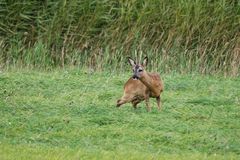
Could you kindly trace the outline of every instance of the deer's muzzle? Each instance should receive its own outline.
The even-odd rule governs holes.
[[[138,80],[140,78],[138,76],[134,75],[132,77],[134,80]]]

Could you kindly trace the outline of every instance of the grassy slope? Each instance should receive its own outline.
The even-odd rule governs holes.
[[[101,158],[110,159],[116,158],[141,159],[159,158],[168,159],[184,159],[185,157],[201,159],[210,158],[215,159],[236,158],[240,153],[240,129],[239,125],[240,111],[240,78],[235,79],[216,77],[192,75],[162,75],[165,82],[165,91],[162,96],[163,108],[162,112],[157,112],[155,100],[150,100],[153,107],[152,113],[147,113],[143,102],[136,111],[128,103],[119,109],[115,108],[115,102],[122,95],[123,85],[129,76],[129,74],[118,75],[113,73],[101,73],[91,74],[76,70],[43,72],[22,70],[0,73],[0,159],[76,159],[80,158],[87,159],[97,159]]]

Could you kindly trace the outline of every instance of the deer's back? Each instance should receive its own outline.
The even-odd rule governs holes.
[[[154,87],[156,90],[156,92],[153,92],[148,88],[139,80],[138,80],[131,78],[126,82],[124,86],[124,90],[125,94],[138,96],[139,97],[145,97],[146,94],[150,94],[150,97],[158,97],[161,93],[163,90],[163,84],[160,75],[157,73],[148,73],[150,77],[151,77],[153,81]]]
[[[146,94],[148,89],[147,88],[141,81],[136,79],[130,78],[129,79],[125,84],[124,87],[124,92],[130,94],[134,94],[140,96],[144,96],[144,94]]]

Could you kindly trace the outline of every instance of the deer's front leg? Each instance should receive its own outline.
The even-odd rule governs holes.
[[[160,112],[161,106],[161,97],[159,96],[155,99],[157,100],[158,109]]]
[[[151,107],[149,103],[149,97],[148,95],[145,99],[146,107],[147,111],[150,112],[151,111]]]

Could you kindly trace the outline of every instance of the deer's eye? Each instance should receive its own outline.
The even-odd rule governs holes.
[[[137,71],[141,72],[144,70],[140,69]]]

